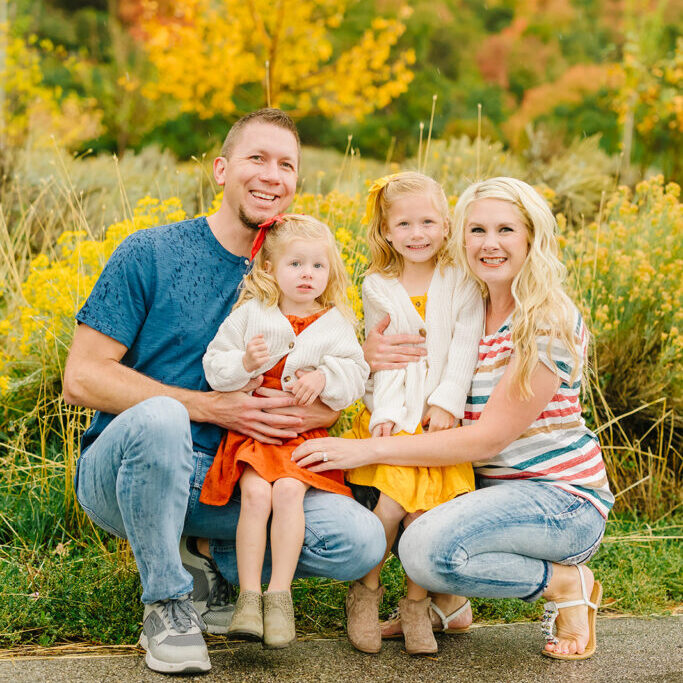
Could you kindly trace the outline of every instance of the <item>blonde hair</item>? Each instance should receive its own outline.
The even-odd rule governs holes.
[[[549,351],[556,340],[567,349],[573,361],[572,383],[579,376],[580,357],[576,349],[575,306],[562,287],[567,270],[558,258],[559,250],[556,236],[557,223],[548,205],[535,189],[523,181],[506,177],[498,177],[472,184],[463,193],[455,206],[452,246],[457,262],[480,284],[485,300],[490,296],[486,284],[473,273],[467,261],[465,245],[467,219],[472,203],[482,199],[494,199],[509,202],[517,209],[527,229],[528,253],[522,266],[512,282],[511,290],[515,305],[512,318],[511,337],[517,359],[512,383],[517,385],[521,397],[526,400],[532,396],[530,377],[538,362],[537,335],[549,336]]]
[[[268,306],[277,306],[281,296],[281,291],[275,278],[268,268],[268,264],[274,264],[291,242],[298,239],[308,241],[323,241],[327,246],[329,265],[329,278],[325,290],[316,300],[323,309],[334,305],[353,325],[358,323],[349,303],[347,291],[350,284],[348,275],[336,245],[334,237],[329,227],[311,216],[292,214],[288,214],[267,230],[264,242],[256,256],[251,270],[242,281],[240,294],[235,309],[250,299],[256,299]]]
[[[399,278],[404,268],[404,259],[386,238],[386,217],[392,203],[402,196],[410,194],[423,194],[429,196],[435,208],[440,214],[448,231],[444,242],[436,256],[437,266],[442,267],[452,264],[453,259],[447,245],[451,226],[449,215],[448,201],[441,185],[428,176],[415,172],[401,172],[375,182],[371,188],[368,200],[368,211],[369,219],[367,235],[371,258],[367,274],[374,272]]]

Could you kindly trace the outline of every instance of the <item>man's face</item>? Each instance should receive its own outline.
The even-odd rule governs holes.
[[[290,131],[269,123],[255,121],[245,127],[227,160],[220,157],[214,162],[214,173],[217,183],[224,186],[223,205],[247,227],[256,229],[260,223],[287,209],[294,196],[297,180],[299,151],[295,137]]]

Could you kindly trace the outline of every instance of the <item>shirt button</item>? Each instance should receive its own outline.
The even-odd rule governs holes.
[[[295,345],[294,342],[290,342],[288,346],[289,349],[293,349]]]
[[[426,337],[426,330],[423,328],[422,327],[419,331],[419,335],[423,337],[423,338]]]
[[[287,375],[289,376],[284,377],[283,381],[286,383],[290,382],[291,380],[291,376]]]

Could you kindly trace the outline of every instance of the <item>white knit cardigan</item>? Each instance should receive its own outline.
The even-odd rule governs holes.
[[[296,336],[290,323],[277,306],[267,307],[256,299],[250,299],[246,303],[232,311],[222,324],[203,357],[203,367],[208,382],[213,389],[219,391],[231,391],[240,389],[251,379],[270,369],[284,356],[288,355],[282,375],[282,389],[288,391],[297,380],[295,373],[298,369],[309,370],[319,369],[325,374],[326,384],[319,398],[333,410],[342,410],[363,395],[370,368],[366,362],[352,326],[336,308],[331,308]],[[267,362],[251,373],[244,370],[243,359],[247,343],[257,334],[262,334],[269,348],[269,357]]]
[[[366,334],[388,313],[391,320],[385,334],[426,334],[427,356],[409,364],[405,369],[374,372],[364,399],[371,414],[370,429],[381,423],[390,421],[395,423],[394,432],[402,430],[413,433],[422,419],[428,405],[437,405],[462,420],[467,395],[476,365],[484,318],[483,300],[478,286],[454,266],[435,269],[428,291],[425,320],[420,317],[407,292],[397,279],[373,273],[366,277],[362,286]]]

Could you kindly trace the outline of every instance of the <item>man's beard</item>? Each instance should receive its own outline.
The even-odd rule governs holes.
[[[248,216],[241,205],[239,208],[238,216],[240,220],[244,226],[255,231],[259,230],[259,226],[263,221],[263,219],[256,219]]]

